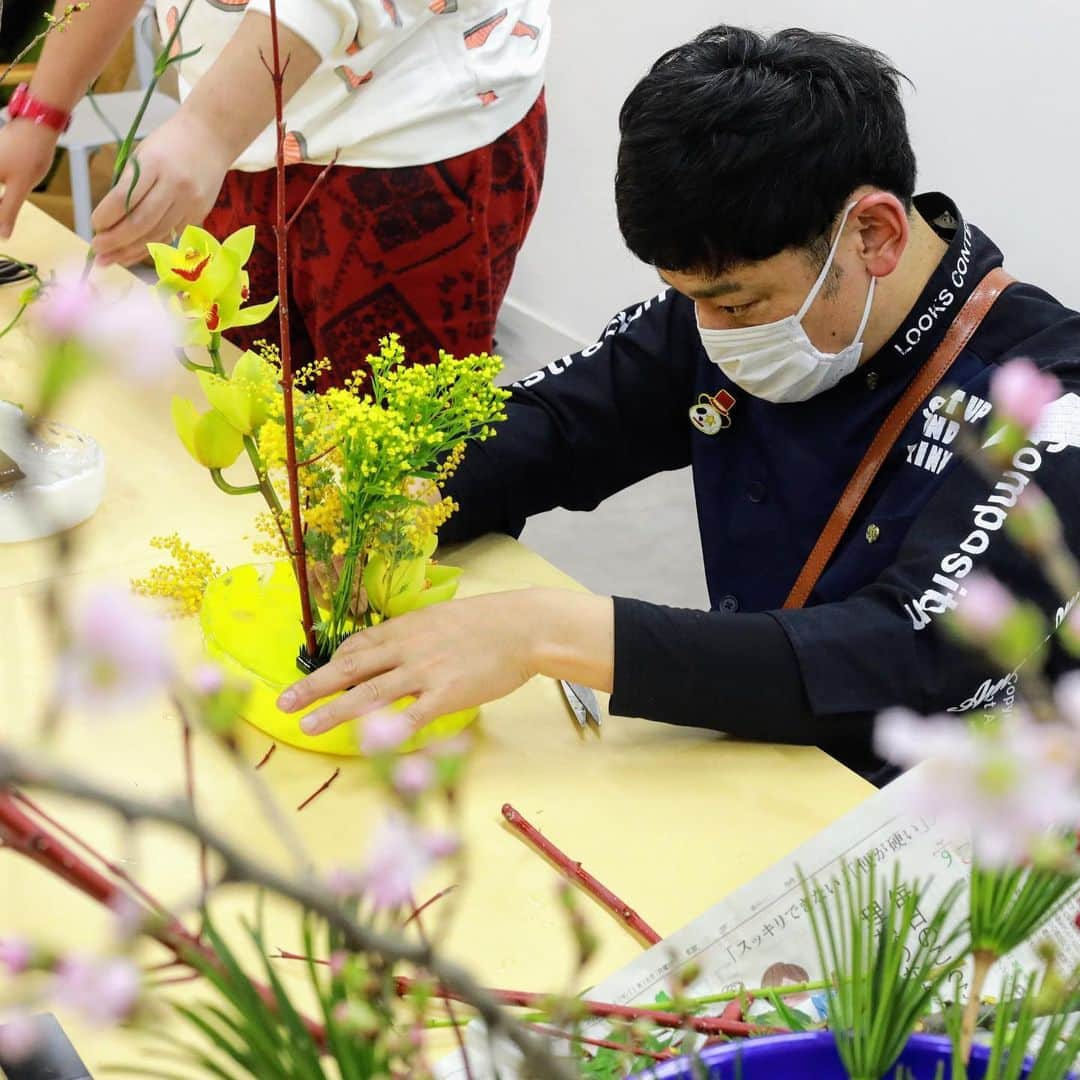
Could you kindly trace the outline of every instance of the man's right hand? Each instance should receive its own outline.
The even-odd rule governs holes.
[[[0,239],[8,239],[13,231],[15,220],[22,205],[29,193],[44,179],[52,165],[58,137],[55,131],[20,117],[0,129],[0,184],[3,188],[3,194],[0,198]]]

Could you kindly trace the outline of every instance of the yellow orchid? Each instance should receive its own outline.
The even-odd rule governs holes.
[[[193,403],[184,398],[173,397],[171,411],[175,430],[190,454],[198,463],[209,469],[223,469],[233,464],[239,456],[243,448],[242,436],[221,413],[215,410],[200,414]]]
[[[210,344],[213,336],[235,327],[255,325],[265,320],[276,307],[277,298],[251,307],[241,307],[249,299],[249,277],[244,267],[254,248],[255,226],[244,227],[220,242],[203,228],[188,225],[176,246],[157,243],[147,244],[162,288],[175,296],[179,311],[192,322],[188,344],[204,346]]]
[[[197,373],[200,384],[209,403],[242,435],[251,435],[259,430],[270,414],[278,386],[278,377],[273,368],[261,356],[249,350],[242,355],[228,378],[201,371]]]

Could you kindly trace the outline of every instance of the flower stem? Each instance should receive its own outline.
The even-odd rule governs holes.
[[[997,959],[996,953],[986,950],[974,950],[973,955],[973,972],[968,996],[963,1015],[961,1029],[961,1060],[966,1063],[969,1061],[981,1000],[983,987],[990,971]]]
[[[262,492],[262,486],[259,484],[240,486],[236,486],[230,483],[224,478],[220,469],[210,469],[211,476],[216,486],[225,493],[229,495],[244,495]]]

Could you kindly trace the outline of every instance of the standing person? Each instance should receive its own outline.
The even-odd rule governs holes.
[[[290,58],[285,79],[288,213],[298,208],[327,163],[337,160],[302,211],[292,234],[290,277],[295,363],[329,358],[321,385],[340,384],[388,332],[397,331],[413,360],[436,360],[440,348],[459,354],[491,349],[496,316],[539,198],[546,147],[544,68],[550,33],[548,0],[282,0],[277,4],[282,56]],[[249,267],[254,298],[277,293],[274,235],[275,146],[273,85],[261,58],[271,56],[269,0],[194,0],[174,45],[176,55],[198,51],[178,64],[183,107],[137,149],[141,173],[128,207],[129,173],[96,209],[94,248],[101,263],[132,264],[143,257],[146,242],[168,240],[189,223],[202,223],[220,237],[248,223],[257,225],[257,242]],[[140,0],[95,0],[65,32],[49,39],[25,98],[56,123],[35,122],[24,113],[0,132],[0,235],[11,230],[20,203],[48,169],[62,122],[102,67],[142,5]],[[166,39],[182,15],[184,0],[157,0],[162,32]],[[242,347],[276,333],[270,322],[229,335]]]

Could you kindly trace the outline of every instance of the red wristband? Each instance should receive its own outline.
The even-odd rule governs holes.
[[[11,120],[19,118],[27,119],[36,124],[50,128],[61,134],[67,131],[71,122],[71,114],[63,110],[47,105],[31,95],[28,84],[22,83],[17,86],[9,102],[8,113]]]

